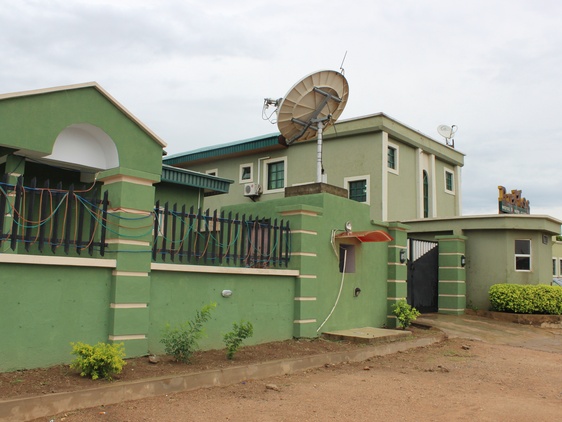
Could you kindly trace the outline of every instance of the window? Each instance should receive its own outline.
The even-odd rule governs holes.
[[[252,182],[253,180],[253,164],[251,163],[246,163],[248,164],[244,164],[240,165],[240,169],[239,178],[240,183],[245,183]]]
[[[356,201],[369,204],[370,203],[369,186],[369,175],[362,175],[364,176],[359,176],[344,178],[344,186],[348,191],[348,198]]]
[[[349,198],[358,202],[366,202],[366,195],[367,197],[366,188],[366,180],[359,180],[357,181],[353,181],[348,184],[349,188],[348,193],[349,191]]]
[[[515,240],[515,271],[531,271],[531,240]]]
[[[264,193],[270,193],[281,192],[285,188],[286,184],[286,157],[281,158],[277,158],[264,161],[264,177],[265,181],[264,185]]]
[[[454,193],[455,189],[454,188],[454,174],[451,170],[445,169],[444,173],[445,177],[445,191],[449,193]]]
[[[218,169],[210,169],[205,171],[205,174],[212,176],[218,176]]]
[[[340,245],[339,250],[339,267],[340,273],[355,273],[355,249],[354,245],[347,245],[343,244],[345,245]]]
[[[393,144],[389,144],[387,148],[387,167],[389,171],[393,173],[398,174],[398,172],[399,166],[398,168],[399,160],[399,153],[398,146]]]
[[[557,262],[556,258],[553,258],[552,261],[552,275],[555,276],[557,275],[557,267],[556,269]]]
[[[428,218],[429,216],[429,186],[428,173],[424,169],[423,174],[423,214],[424,218]]]

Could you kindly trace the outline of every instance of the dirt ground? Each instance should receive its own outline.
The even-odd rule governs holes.
[[[113,422],[162,421],[372,421],[380,420],[405,421],[502,421],[559,420],[562,412],[562,355],[462,339],[450,339],[435,345],[368,360],[357,364],[330,365],[301,373],[260,380],[249,380],[232,386],[210,388],[72,412],[40,419],[35,421],[109,421]],[[180,365],[164,360],[154,366],[142,359],[132,360],[118,382],[145,377],[249,363],[303,354],[314,354],[360,347],[356,344],[316,341],[290,341],[243,348],[233,363],[226,361],[224,351],[204,352],[195,357],[193,365]],[[43,393],[93,387],[101,384],[81,378],[66,366],[0,375],[0,397],[35,395],[38,389]],[[417,336],[428,335],[426,331],[418,329]]]

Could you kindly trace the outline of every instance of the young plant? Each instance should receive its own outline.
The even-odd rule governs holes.
[[[227,350],[227,359],[233,359],[235,354],[245,339],[251,337],[253,334],[253,326],[251,322],[247,322],[241,321],[240,324],[233,323],[233,330],[230,332],[224,335],[224,342],[226,346]]]
[[[401,300],[392,306],[392,313],[396,316],[399,323],[402,328],[405,329],[410,326],[412,322],[416,320],[420,313],[417,309],[411,306],[405,301]]]
[[[126,363],[123,358],[125,357],[124,344],[122,343],[116,344],[98,343],[94,346],[80,342],[70,344],[73,348],[71,354],[76,355],[76,359],[71,363],[70,367],[81,371],[80,376],[89,376],[94,380],[98,379],[100,376],[108,380],[112,380],[112,375],[121,373],[123,367]]]
[[[178,362],[189,363],[190,359],[193,354],[199,347],[198,342],[205,334],[203,325],[210,319],[211,311],[216,307],[216,303],[209,303],[200,310],[196,311],[196,315],[194,320],[185,322],[173,328],[168,323],[164,329],[162,337],[160,341],[165,347],[165,353],[172,356]]]

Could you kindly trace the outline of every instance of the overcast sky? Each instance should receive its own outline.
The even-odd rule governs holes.
[[[463,214],[497,214],[497,185],[523,190],[523,196],[531,202],[531,214],[548,214],[562,220],[562,179],[559,165],[562,148],[562,2],[557,0],[361,0],[347,1],[285,0],[281,1],[233,0],[184,1],[180,0],[3,0],[0,4],[0,93],[95,81],[169,144],[166,150],[171,154],[277,132],[277,127],[261,118],[264,97],[282,97],[295,82],[311,72],[326,69],[338,70],[347,51],[343,66],[350,88],[349,100],[340,120],[381,112],[443,143],[435,128],[441,124],[458,126],[454,146],[466,155],[462,176]]]

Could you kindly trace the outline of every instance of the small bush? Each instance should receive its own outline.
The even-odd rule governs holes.
[[[198,348],[198,342],[204,335],[204,323],[208,321],[212,310],[216,307],[216,303],[211,303],[202,307],[201,311],[196,311],[196,318],[192,321],[187,321],[173,328],[168,323],[163,332],[162,339],[159,341],[165,345],[165,353],[174,357],[177,362],[189,363],[191,357]]]
[[[416,320],[420,313],[417,309],[411,306],[405,301],[401,300],[392,306],[392,313],[396,316],[398,321],[400,325],[404,329],[410,326],[412,322]]]
[[[116,344],[98,343],[94,346],[80,342],[70,343],[73,348],[71,354],[76,355],[76,359],[71,363],[70,367],[81,371],[80,376],[89,376],[94,380],[98,379],[100,376],[108,380],[112,380],[112,375],[121,373],[123,367],[126,363],[123,358],[125,357],[124,344],[122,343]]]
[[[253,334],[253,326],[251,322],[247,322],[241,321],[240,324],[233,323],[233,330],[230,332],[224,335],[224,342],[226,346],[227,350],[227,358],[232,359],[244,340],[252,336]]]
[[[537,285],[501,284],[495,284],[490,287],[489,292],[489,297],[492,310],[500,312],[507,312],[527,314],[541,314],[562,315],[562,288],[557,286]]]

